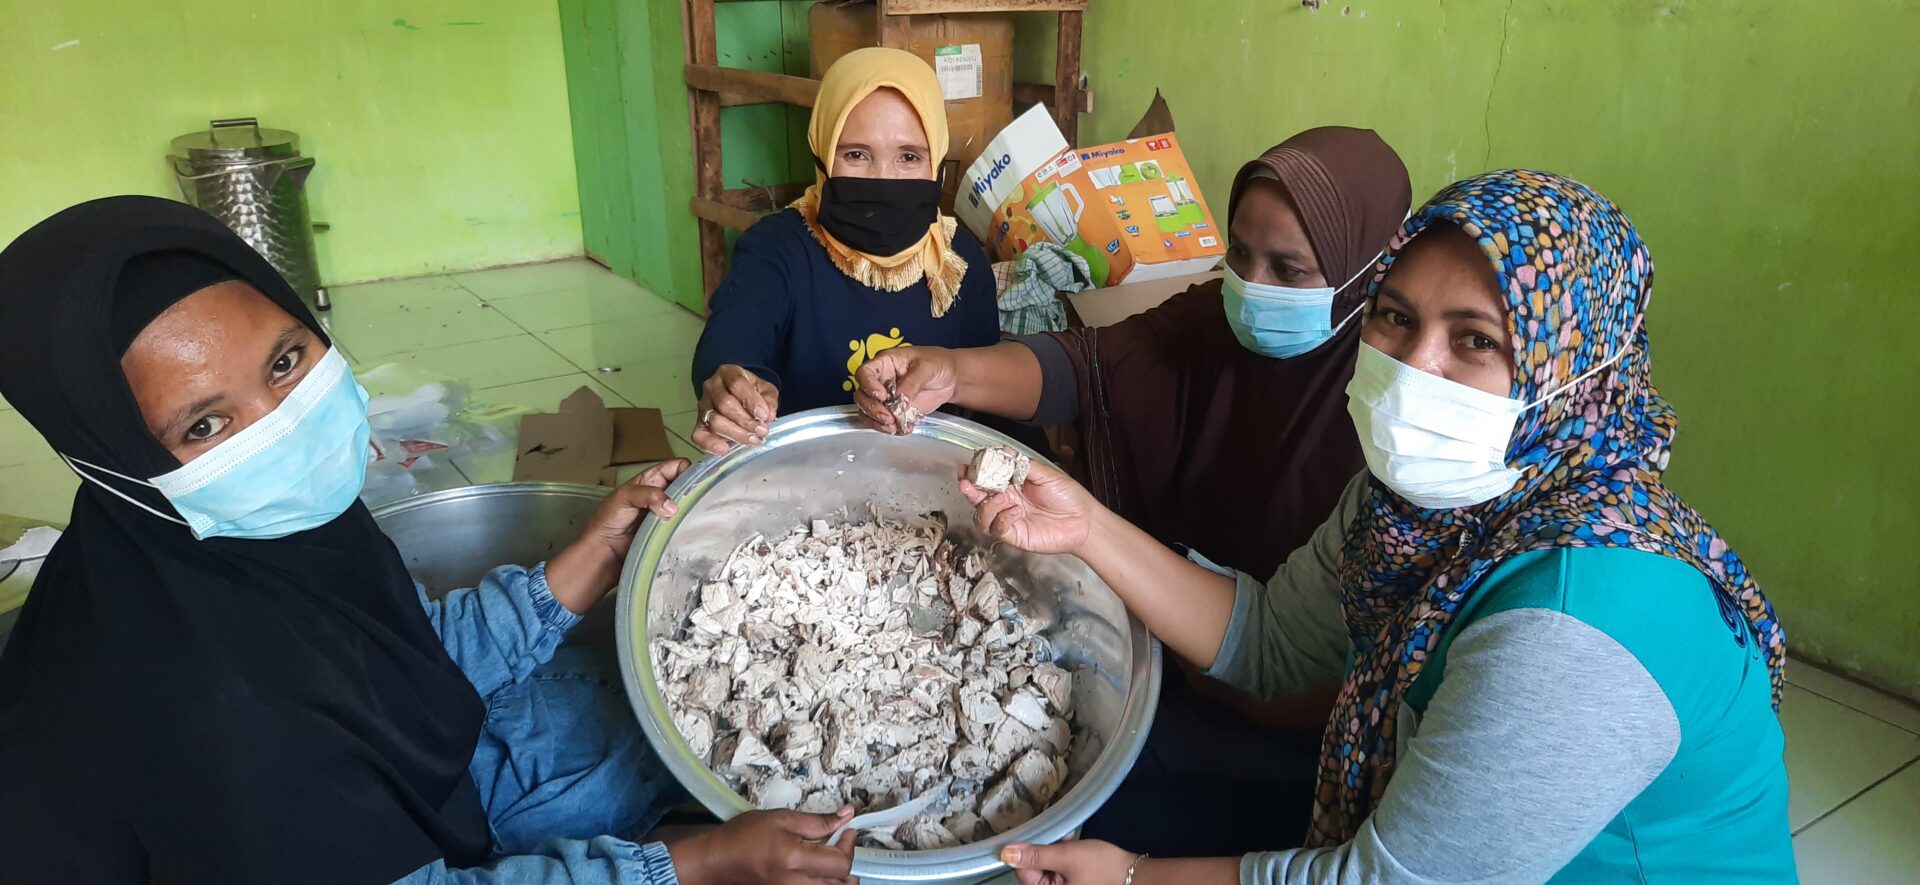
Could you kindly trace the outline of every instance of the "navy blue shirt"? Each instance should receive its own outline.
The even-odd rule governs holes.
[[[992,345],[999,340],[995,282],[988,259],[978,241],[963,226],[954,233],[953,248],[968,264],[957,298],[944,317],[932,317],[930,288],[924,280],[896,293],[860,285],[834,266],[824,246],[814,239],[798,211],[786,210],[761,220],[739,237],[730,271],[711,299],[709,318],[693,358],[692,377],[695,392],[723,364],[737,364],[780,389],[779,414],[852,403],[853,372],[874,355],[897,346],[974,347]]]

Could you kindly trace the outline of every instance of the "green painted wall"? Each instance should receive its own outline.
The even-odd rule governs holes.
[[[1680,412],[1682,432],[1670,478],[1735,543],[1781,610],[1796,653],[1833,664],[1916,698],[1920,690],[1920,466],[1912,447],[1920,432],[1920,287],[1911,268],[1920,222],[1920,2],[1889,0],[1823,4],[1779,0],[1520,2],[1477,0],[1328,3],[1318,11],[1275,0],[1101,0],[1087,18],[1087,61],[1099,101],[1083,132],[1090,143],[1124,136],[1158,85],[1168,96],[1206,194],[1222,202],[1239,163],[1306,126],[1344,124],[1376,128],[1406,158],[1418,196],[1487,167],[1526,165],[1571,174],[1616,199],[1635,219],[1652,246],[1658,270],[1651,318],[1657,384]],[[1050,51],[1050,37],[1030,31],[1028,48]],[[1023,64],[1051,66],[1031,52]]]
[[[678,3],[605,0],[559,0],[586,249],[616,272],[698,312],[704,309],[698,254],[698,229],[686,207],[694,192],[690,128],[682,75],[684,23]],[[805,150],[806,110],[766,104],[722,109],[723,173],[726,187],[810,180],[812,167]],[[751,0],[718,4],[715,12],[721,65],[804,76],[808,75],[806,12],[811,0]]]
[[[553,258],[581,252],[581,233],[558,19],[553,4],[510,0],[339,0],[281,3],[228,0],[97,0],[58,3],[0,0],[0,243],[70,203],[118,192],[179,196],[163,158],[170,139],[218,117],[257,115],[266,125],[299,132],[303,151],[319,161],[309,182],[315,218],[333,226],[318,238],[324,279],[338,283]]]

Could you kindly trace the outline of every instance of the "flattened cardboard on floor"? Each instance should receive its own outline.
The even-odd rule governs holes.
[[[515,481],[616,485],[617,467],[631,464],[652,463],[675,457],[659,410],[623,407],[608,409],[590,387],[582,386],[564,400],[555,414],[526,414],[521,421],[513,477]]]
[[[555,414],[529,414],[522,417],[513,476],[514,481],[562,482],[598,485],[613,448],[614,422],[603,402],[591,389],[583,386],[565,399]]]
[[[608,464],[614,466],[656,462],[675,458],[660,410],[655,409],[622,407],[607,410],[613,419],[613,444]]]

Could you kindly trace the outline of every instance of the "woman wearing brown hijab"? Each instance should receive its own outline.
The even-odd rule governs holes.
[[[1165,543],[1250,574],[1267,575],[1330,514],[1348,480],[1365,467],[1343,393],[1354,369],[1360,324],[1350,320],[1361,304],[1368,271],[1410,209],[1409,175],[1396,153],[1371,130],[1325,127],[1301,132],[1245,165],[1235,179],[1229,206],[1229,245],[1225,278],[1196,285],[1154,309],[1107,328],[1080,328],[972,349],[898,348],[868,361],[856,375],[856,401],[875,426],[891,432],[893,418],[881,402],[890,381],[923,413],[950,404],[1045,426],[1074,424],[1081,442],[1071,470],[1105,505]],[[1179,801],[1184,808],[1259,805],[1246,836],[1263,845],[1271,840],[1273,803],[1262,801],[1282,781],[1306,788],[1333,691],[1264,703],[1237,697],[1195,676],[1188,687],[1170,679],[1149,744],[1130,783],[1088,828],[1134,804]],[[1200,821],[1183,813],[1180,821],[1155,820],[1139,838],[1125,819],[1129,846],[1166,840],[1184,849],[1243,850],[1223,819]]]
[[[1269,574],[1326,517],[1350,477],[1364,466],[1347,416],[1344,390],[1354,364],[1359,324],[1348,322],[1320,346],[1285,359],[1258,354],[1241,343],[1224,307],[1221,279],[1196,285],[1152,310],[1107,328],[1077,328],[977,349],[901,348],[872,358],[857,374],[857,401],[873,422],[890,431],[892,418],[880,403],[889,380],[923,412],[948,403],[1043,425],[1075,424],[1081,433],[1076,473],[1104,503],[1169,545],[1186,545],[1214,562],[1257,575]],[[1228,269],[1249,283],[1301,289],[1340,287],[1321,320],[1323,335],[1360,306],[1364,275],[1410,208],[1410,186],[1404,164],[1372,130],[1325,127],[1302,132],[1245,165],[1235,179],[1230,204]]]

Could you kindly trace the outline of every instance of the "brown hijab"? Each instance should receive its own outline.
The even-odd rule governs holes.
[[[1353,371],[1361,323],[1350,322],[1331,340],[1308,353],[1282,360],[1259,355],[1242,348],[1226,322],[1218,280],[1196,285],[1155,309],[1103,329],[1079,328],[1051,335],[1071,360],[1077,385],[1080,447],[1072,470],[1103,502],[1165,543],[1188,545],[1213,561],[1265,578],[1328,516],[1348,480],[1364,466],[1343,393]],[[1408,212],[1411,196],[1408,172],[1394,151],[1371,130],[1325,127],[1301,132],[1245,165],[1234,180],[1228,219],[1253,177],[1276,177],[1300,215],[1324,276],[1331,282],[1351,278],[1378,256]],[[1336,322],[1359,304],[1367,287],[1363,277],[1338,292],[1332,310]]]

